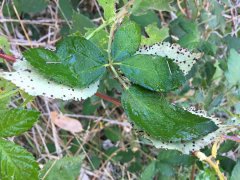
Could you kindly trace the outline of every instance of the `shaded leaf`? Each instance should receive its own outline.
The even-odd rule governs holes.
[[[34,0],[14,0],[14,3],[18,11],[28,13],[35,13],[40,12],[46,8],[48,4],[49,0],[36,0],[38,1]]]
[[[200,42],[200,33],[198,29],[198,25],[194,22],[181,16],[179,17],[170,23],[170,30],[171,34],[178,37],[179,39],[177,43],[186,48],[193,49],[197,47],[199,42]]]
[[[112,58],[116,61],[120,61],[127,57],[128,57],[134,54],[138,49],[140,44],[141,38],[141,31],[139,26],[135,23],[131,21],[126,21],[118,28],[114,36],[113,42],[112,45]]]
[[[39,116],[39,112],[35,111],[25,110],[12,109],[10,110],[0,110],[0,137],[7,137],[11,136],[18,135],[30,129],[37,120]]]
[[[225,38],[224,36],[224,40],[227,45],[228,49],[234,49],[239,52],[240,48],[240,38],[236,37],[233,37],[229,35],[228,34]]]
[[[74,157],[65,157],[59,160],[51,161],[48,162],[40,172],[40,175],[39,175],[42,180],[43,176],[45,180],[57,180],[55,179],[62,180],[67,180],[65,179],[71,180],[75,180],[80,174],[81,165],[84,158],[83,156],[78,156]]]
[[[237,163],[234,168],[232,172],[230,180],[239,180],[240,178],[240,162],[238,159]]]
[[[132,14],[130,17],[131,20],[136,22],[138,24],[143,28],[144,28],[149,25],[155,23],[156,23],[159,28],[161,24],[161,23],[159,18],[155,12],[150,10],[148,12],[147,10],[144,14],[137,16],[136,16]]]
[[[236,164],[236,162],[230,158],[225,156],[217,156],[217,158],[220,162],[220,166],[222,169],[230,174],[231,174],[231,173],[233,169]]]
[[[162,176],[169,177],[174,175],[175,173],[175,172],[174,168],[170,165],[166,163],[162,163],[161,162],[157,163],[157,168]]]
[[[156,167],[155,169],[156,165],[156,161],[153,161],[146,167],[145,168],[141,175],[141,180],[153,179],[153,178],[156,173]]]
[[[158,155],[158,160],[160,163],[164,163],[174,166],[178,166],[182,165],[189,166],[194,162],[194,158],[193,157],[189,155],[185,155],[179,152],[180,151],[172,150],[161,150]]]
[[[145,55],[135,55],[123,61],[121,65],[120,66],[121,70],[131,81],[148,89],[158,91],[169,91],[175,89],[181,85],[185,80],[184,76],[182,72],[176,64],[166,58],[161,57],[157,56]]]
[[[59,0],[58,5],[59,3],[58,9],[59,7],[60,15],[66,20],[71,20],[73,15],[74,9],[73,11],[73,7],[71,3],[71,0]]]
[[[168,1],[170,0],[159,0],[161,1],[157,0],[135,0],[135,3],[134,1],[132,12],[133,10],[133,14],[143,14],[145,11],[150,10],[165,11],[169,11],[169,12],[174,10],[170,5],[170,4],[172,1],[173,0]]]
[[[87,32],[87,28],[94,28],[95,26],[95,25],[88,17],[83,15],[83,14],[77,12],[73,12],[72,19],[72,29],[70,30],[72,33],[79,32],[82,34],[83,34]]]
[[[225,73],[225,75],[227,79],[228,83],[229,81],[230,86],[236,85],[240,83],[240,73],[239,75],[240,69],[240,55],[236,50],[232,49],[231,48],[228,58],[228,69]]]
[[[38,178],[38,165],[35,161],[34,158],[31,153],[28,152],[20,146],[18,146],[8,141],[1,139],[0,140],[0,164],[1,162],[0,171],[0,179],[9,180],[13,180],[11,179],[18,180],[22,180],[20,179],[29,180],[37,180]]]

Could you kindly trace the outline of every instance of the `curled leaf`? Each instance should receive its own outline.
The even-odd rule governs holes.
[[[71,88],[71,87],[60,84],[57,83],[47,79],[40,74],[24,59],[18,59],[16,63],[14,63],[13,67],[15,71],[16,72],[0,72],[0,77],[10,81],[23,90],[29,94],[33,96],[44,96],[49,98],[67,100],[80,100],[85,99],[95,94],[98,88],[99,82],[99,81],[96,82],[92,84],[88,87],[83,89],[77,88]]]
[[[222,135],[235,130],[234,126],[230,125],[223,125],[218,118],[211,117],[207,116],[205,112],[201,110],[201,111],[194,110],[193,108],[187,109],[182,108],[168,102],[161,94],[154,92],[149,91],[136,86],[132,86],[122,94],[122,104],[125,111],[127,115],[134,123],[138,128],[146,133],[145,138],[149,139],[155,147],[160,148],[173,149],[178,150],[186,154],[200,149],[208,145],[213,142]]]
[[[50,116],[53,123],[62,129],[63,129],[72,133],[77,133],[82,131],[83,130],[82,125],[78,120],[71,118],[68,117],[61,114],[58,114],[58,113],[54,111],[55,112],[51,112]]]
[[[192,67],[201,56],[202,56],[201,53],[193,53],[177,44],[171,44],[168,42],[159,42],[161,43],[157,43],[151,46],[146,46],[146,45],[140,48],[136,53],[137,54],[146,54],[159,56],[166,57],[173,60],[179,67],[186,76]]]

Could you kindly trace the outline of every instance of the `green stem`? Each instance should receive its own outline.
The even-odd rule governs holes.
[[[100,26],[93,31],[88,35],[87,34],[86,39],[90,39],[91,38],[98,32],[109,25],[110,24],[115,21],[115,18],[113,18],[108,21],[103,22]]]
[[[0,100],[1,99],[11,96],[19,91],[19,89],[17,89],[3,94],[0,96]]]
[[[128,85],[123,81],[117,72],[115,68],[111,65],[109,66],[114,75],[125,89],[128,89]]]

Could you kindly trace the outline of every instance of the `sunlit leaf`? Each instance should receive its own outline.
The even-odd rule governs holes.
[[[112,45],[112,58],[116,61],[120,61],[127,57],[128,57],[134,54],[138,49],[140,44],[141,38],[141,31],[139,26],[135,23],[130,21],[126,21],[118,28],[114,36],[113,42]]]
[[[142,86],[148,89],[158,91],[169,91],[178,88],[185,80],[184,76],[182,72],[177,65],[170,60],[169,59],[157,56],[145,55],[135,55],[123,61],[121,65],[120,66],[121,70],[132,82]]]
[[[12,109],[10,110],[0,110],[0,137],[7,137],[11,136],[18,135],[30,129],[37,120],[39,116],[39,112],[35,111],[25,110],[16,109]]]
[[[240,60],[240,55],[236,50],[232,49],[231,48],[230,53],[228,59],[228,69],[225,73],[225,75],[230,85],[231,86],[236,85],[240,83],[240,63],[239,58]]]
[[[55,179],[62,180],[67,180],[65,179],[72,180],[76,180],[79,175],[80,175],[80,171],[82,163],[84,157],[82,156],[78,156],[74,157],[65,157],[61,159],[53,161],[49,161],[40,172],[40,177],[41,179],[50,180],[57,180]]]
[[[107,21],[108,20],[112,18],[116,16],[115,15],[116,8],[115,8],[117,0],[98,0],[99,5],[102,6],[102,7],[104,11],[104,17]]]
[[[34,159],[34,158],[31,153],[28,152],[20,146],[16,145],[11,142],[1,139],[0,140],[0,164],[1,162],[0,171],[0,179],[9,180],[22,180],[20,179],[29,180],[37,180],[38,178],[38,165]]]

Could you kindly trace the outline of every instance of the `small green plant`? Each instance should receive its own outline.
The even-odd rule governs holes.
[[[226,123],[216,117],[210,117],[203,109],[186,108],[178,104],[171,103],[168,96],[181,89],[193,76],[192,68],[200,62],[205,52],[209,53],[200,42],[200,35],[195,24],[181,17],[171,24],[182,30],[181,38],[177,43],[172,39],[167,39],[166,29],[161,29],[161,37],[151,36],[151,30],[146,30],[150,38],[143,37],[141,26],[130,18],[131,13],[135,14],[152,9],[172,11],[172,7],[165,1],[159,4],[154,1],[129,1],[122,6],[117,13],[114,9],[115,1],[109,1],[99,0],[99,4],[103,7],[105,20],[102,25],[84,34],[75,33],[61,39],[56,45],[56,51],[42,48],[31,48],[23,52],[23,57],[19,59],[13,64],[14,72],[0,72],[0,77],[13,83],[24,92],[32,96],[42,96],[54,99],[82,101],[96,94],[104,99],[109,100],[97,92],[99,88],[106,79],[112,76],[116,79],[123,89],[121,97],[121,104],[129,120],[134,126],[134,130],[146,142],[158,148],[172,150],[176,156],[180,156],[190,164],[195,160],[189,160],[189,154],[193,154],[201,160],[206,161],[216,172],[220,179],[224,178],[217,164],[211,159],[216,157],[218,147],[214,145],[210,159],[199,151],[211,143],[215,143],[227,133],[236,131],[239,123],[237,118],[233,118]],[[0,139],[0,174],[3,179],[11,177],[15,179],[30,178],[37,179],[37,166],[31,155],[21,148],[4,139]],[[39,113],[29,110],[8,109],[0,111],[0,137],[4,138],[17,135],[29,129],[38,118]],[[237,51],[231,49],[228,70],[225,74],[230,84],[235,87],[239,82],[239,77],[231,78],[233,72],[237,75],[239,69],[233,68],[234,59],[240,56]],[[163,156],[159,156],[158,160],[152,161],[142,175],[142,179],[149,177],[148,173],[154,170],[151,174],[160,173],[159,168],[168,168],[168,162],[162,163]],[[41,172],[40,178],[47,178],[52,179],[57,176],[53,174],[48,175],[48,170],[56,162],[50,162]],[[104,44],[95,37],[102,33],[104,28],[109,29],[108,42]],[[14,89],[0,95],[1,99],[12,97],[10,96],[18,91]],[[59,160],[58,164],[53,171],[54,173],[65,166],[61,164],[64,160]],[[9,156],[8,147],[15,156]],[[14,166],[16,160],[20,167]],[[181,162],[173,162],[177,165],[181,165]],[[78,168],[81,163],[76,162]],[[163,152],[168,155],[168,150]],[[111,97],[110,101],[115,102]],[[151,29],[156,25],[151,25]],[[138,133],[143,130],[143,134]],[[155,2],[156,6],[152,6]]]

